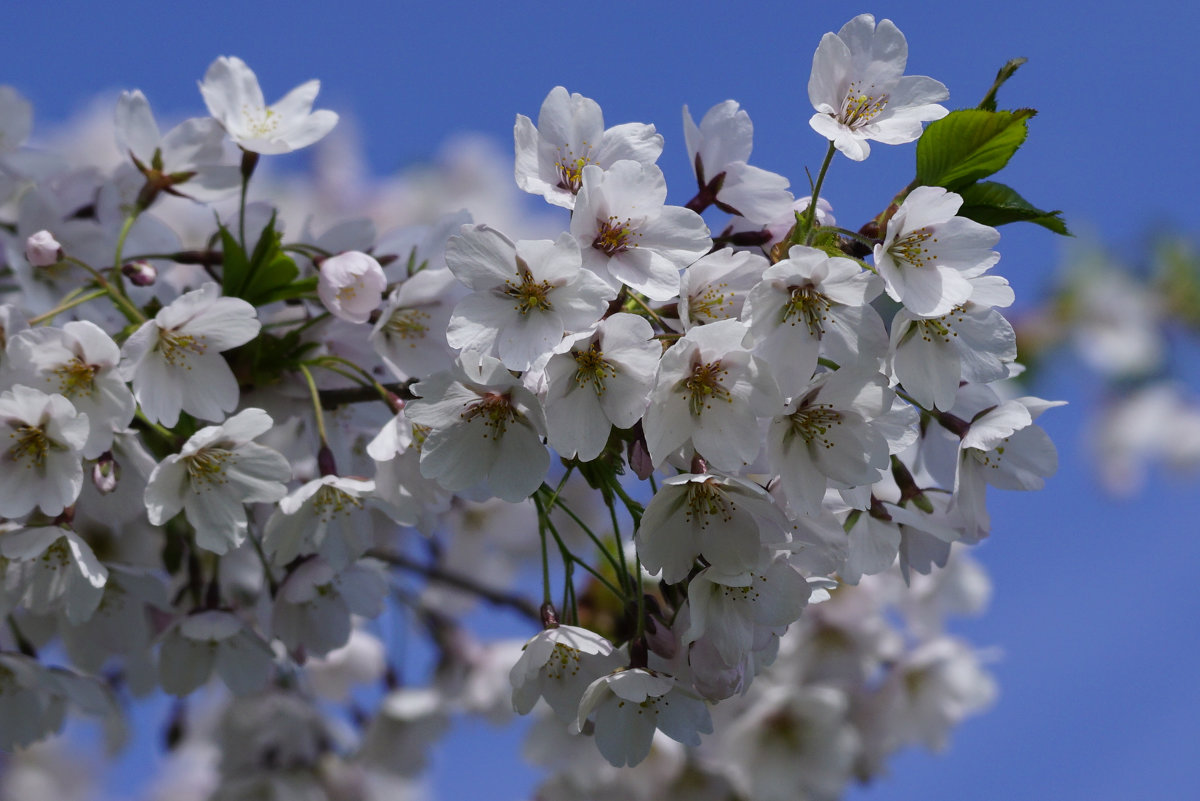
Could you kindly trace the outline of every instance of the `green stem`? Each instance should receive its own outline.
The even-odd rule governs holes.
[[[180,439],[168,429],[159,423],[149,420],[139,406],[135,411],[135,416],[137,420],[149,430],[156,434],[174,450],[179,448],[181,443]]]
[[[66,300],[58,306],[48,311],[34,317],[28,320],[28,324],[32,326],[48,321],[59,314],[72,308],[108,294],[108,291],[104,289],[98,289],[88,293],[77,295],[70,300]]]
[[[300,364],[299,368],[303,375],[309,387],[314,407],[317,428],[321,447],[328,447],[327,435],[323,415],[323,411],[319,393],[310,370],[304,364]]]
[[[632,581],[628,571],[628,567],[626,561],[625,552],[620,533],[620,527],[615,505],[612,494],[610,493],[605,495],[605,501],[610,513],[610,518],[613,529],[616,548],[622,568],[623,583],[632,589]]]
[[[658,313],[653,310],[636,292],[629,292],[627,297],[632,300],[645,311],[645,313],[653,319],[665,333],[676,333],[673,328],[667,325]]]
[[[872,249],[877,241],[854,231],[836,226],[821,226],[827,230],[831,230],[845,237],[853,239],[867,247]]]
[[[812,242],[815,234],[815,220],[819,197],[827,171],[831,163],[836,150],[834,143],[831,139],[812,192],[809,206],[807,210],[807,222],[805,228],[804,244],[809,246]]]
[[[123,282],[122,267],[123,263],[122,256],[124,245],[128,235],[141,210],[135,207],[125,219],[119,233],[115,249],[113,273],[113,282],[119,295],[127,300]]]
[[[130,322],[136,324],[145,323],[146,317],[123,293],[107,281],[101,273],[90,265],[76,258],[68,256],[64,260],[85,270],[95,279],[97,283],[110,297]],[[118,266],[114,272],[114,276],[119,283],[122,272]],[[120,245],[118,245],[118,256],[120,249]]]
[[[378,393],[381,399],[390,407],[391,403],[388,390],[368,371],[351,361],[342,357],[328,355],[319,358],[321,362],[330,361],[346,365],[359,374],[364,378],[366,383],[374,388]],[[328,369],[332,369],[328,364],[321,364]]]
[[[614,569],[619,576],[625,576],[625,571],[621,562],[617,559],[613,555],[605,545],[583,520],[560,500],[556,506],[563,510],[584,532]],[[549,512],[554,505],[548,505],[546,513],[549,521]],[[547,485],[542,486],[548,490]],[[554,497],[557,499],[557,492]]]

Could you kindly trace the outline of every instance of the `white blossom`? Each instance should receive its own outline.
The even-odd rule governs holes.
[[[124,344],[120,375],[132,383],[134,395],[147,419],[170,427],[176,425],[181,410],[204,420],[219,421],[237,406],[239,392],[236,379],[220,353],[245,343],[257,336],[261,327],[253,306],[240,298],[221,297],[217,283],[207,282],[199,289],[184,293],[136,330]]]
[[[87,415],[78,412],[66,398],[58,394],[48,394],[24,385],[18,385],[0,395],[0,464],[3,468],[4,481],[0,481],[0,517],[17,518],[39,507],[45,515],[56,516],[79,496],[83,482],[81,452],[88,439],[89,427]]]
[[[251,441],[269,430],[274,422],[262,409],[248,408],[231,417],[221,425],[202,428],[187,440],[178,454],[168,455],[151,473],[145,492],[145,502],[151,524],[161,525],[182,510],[195,531],[197,546],[221,554],[241,544],[247,535],[246,503],[279,501],[287,494],[284,484],[291,476],[291,468],[286,459],[276,451]]]
[[[949,112],[937,102],[949,98],[944,84],[924,76],[903,76],[908,54],[906,38],[890,20],[883,20],[877,27],[873,15],[862,14],[849,21],[837,34],[825,33],[814,56],[808,88],[809,98],[817,112],[810,120],[811,127],[829,140],[849,158],[862,162],[870,153],[869,139],[891,145],[914,141],[922,134],[922,122],[940,119]]]
[[[570,209],[575,207],[577,194],[581,189],[583,168],[594,164],[605,170],[620,160],[631,160],[643,164],[653,164],[662,152],[663,140],[652,125],[629,123],[605,129],[601,109],[595,101],[557,86],[547,95],[541,107],[536,128],[527,116],[517,115],[514,130],[516,156],[515,179],[522,190],[545,197],[548,202]]]
[[[263,154],[281,154],[305,147],[323,138],[338,122],[338,114],[327,110],[312,111],[312,106],[320,87],[320,81],[311,80],[295,88],[273,105],[267,106],[256,76],[242,60],[236,57],[220,57],[211,64],[199,88],[210,114],[220,123],[233,141],[247,151]]]
[[[956,215],[962,204],[962,197],[939,187],[917,187],[907,196],[889,222],[884,242],[874,246],[874,263],[889,295],[919,317],[938,317],[971,298],[973,288],[969,279],[982,275],[1000,259],[999,254],[991,249],[999,240],[999,233],[993,228]]]

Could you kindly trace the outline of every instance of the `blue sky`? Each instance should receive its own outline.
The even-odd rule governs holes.
[[[257,72],[270,101],[309,77],[323,80],[319,105],[356,117],[371,170],[380,175],[433,156],[445,138],[468,131],[491,135],[509,149],[514,114],[534,116],[546,92],[557,83],[600,101],[608,122],[654,122],[668,141],[662,164],[676,204],[692,194],[679,116],[683,103],[697,116],[726,97],[741,101],[757,127],[754,162],[803,183],[805,166],[816,170],[826,145],[809,129],[806,85],[819,36],[865,10],[894,20],[909,38],[909,73],[931,75],[950,86],[950,106],[974,106],[1006,59],[1024,55],[1030,61],[1001,92],[1000,105],[1037,107],[1029,141],[1000,177],[1041,207],[1062,209],[1069,225],[1134,256],[1150,229],[1170,226],[1200,236],[1200,162],[1195,148],[1200,112],[1193,83],[1200,77],[1199,12],[1159,0],[1136,3],[1015,2],[980,4],[951,0],[863,5],[800,3],[591,4],[347,2],[173,4],[153,2],[8,4],[4,68],[0,76],[35,102],[35,133],[69,117],[97,93],[141,88],[161,118],[204,113],[196,82],[217,55],[239,55]],[[1060,449],[1060,473],[1041,494],[993,494],[994,535],[976,554],[992,574],[996,590],[987,616],[960,627],[977,645],[999,647],[1000,701],[990,713],[963,726],[945,759],[912,754],[897,761],[893,777],[852,799],[1118,799],[1191,796],[1200,791],[1200,764],[1194,758],[1200,695],[1196,679],[1200,497],[1195,480],[1164,476],[1140,496],[1118,501],[1099,492],[1083,432],[1103,387],[1068,357],[1054,360],[1037,393],[1071,402],[1042,419]],[[825,185],[840,222],[856,228],[912,177],[913,147],[876,146],[865,165],[836,159]],[[495,746],[494,774],[486,777],[497,798],[517,798],[533,774],[505,764],[516,745],[481,725],[468,727],[435,762],[444,798],[460,797],[485,777],[477,754]],[[1067,244],[1035,226],[1009,226],[1002,231],[1000,273],[1011,279],[1021,304],[1049,286]]]

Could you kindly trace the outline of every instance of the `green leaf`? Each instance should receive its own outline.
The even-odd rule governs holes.
[[[997,182],[983,181],[961,189],[963,204],[958,214],[986,225],[997,226],[1014,222],[1031,222],[1042,226],[1058,234],[1067,236],[1071,235],[1061,216],[1061,211],[1044,211],[1033,206],[1009,186]]]
[[[239,298],[241,290],[250,272],[250,264],[246,257],[245,253],[230,231],[220,224],[219,231],[222,247],[223,260],[222,267],[222,295]]]
[[[988,111],[997,111],[996,94],[999,89],[1017,70],[1021,66],[1027,62],[1027,58],[1020,57],[1011,59],[999,70],[991,87],[977,108]]]
[[[233,293],[226,289],[226,293],[239,297],[256,306],[315,290],[315,280],[311,289],[307,284],[302,288],[293,288],[293,282],[300,273],[294,261],[282,248],[280,234],[275,228],[275,216],[273,215],[262,231],[240,281],[234,285]],[[221,228],[223,246],[228,249],[231,244],[237,247],[231,235],[223,228]],[[244,254],[242,260],[245,264]]]
[[[991,175],[1004,167],[1028,135],[1026,121],[1036,113],[1032,108],[1013,111],[991,111],[970,109],[955,111],[928,126],[917,145],[917,185],[938,186],[955,191]]]
[[[317,277],[310,277],[293,281],[284,286],[278,287],[263,294],[256,301],[258,305],[305,296],[311,296],[316,292],[318,283]]]

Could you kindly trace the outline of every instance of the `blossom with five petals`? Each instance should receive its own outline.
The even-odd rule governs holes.
[[[199,88],[210,114],[220,123],[233,141],[246,151],[267,155],[287,153],[313,144],[331,131],[338,121],[338,114],[328,110],[312,111],[312,105],[320,87],[320,81],[311,80],[295,88],[274,105],[267,105],[255,73],[238,57],[220,57],[210,65]]]
[[[937,102],[949,98],[944,84],[925,76],[903,76],[908,54],[907,40],[892,21],[884,19],[877,27],[872,14],[862,14],[848,22],[837,34],[825,33],[814,56],[808,89],[810,100],[817,112],[810,120],[810,126],[852,160],[863,161],[870,153],[869,139],[891,145],[905,143],[920,138],[923,122],[940,119],[949,112]]]

